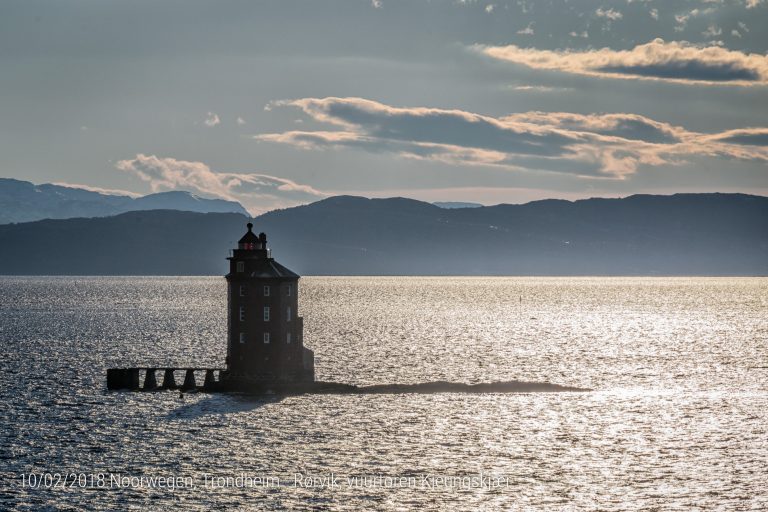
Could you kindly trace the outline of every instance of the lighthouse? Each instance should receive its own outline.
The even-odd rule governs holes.
[[[267,247],[266,233],[254,234],[252,223],[247,223],[247,231],[229,257],[229,271],[226,276],[227,284],[228,312],[227,369],[221,379],[232,383],[239,382],[260,385],[303,383],[314,381],[314,353],[303,345],[303,319],[298,312],[299,275],[277,262]]]

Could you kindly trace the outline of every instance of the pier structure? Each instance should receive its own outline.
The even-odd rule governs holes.
[[[107,388],[148,391],[178,389],[185,391],[199,390],[208,391],[218,390],[221,386],[221,373],[227,370],[219,368],[207,368],[197,367],[193,368],[147,367],[135,367],[131,368],[111,368],[107,370]],[[177,384],[176,375],[183,372],[184,377],[181,384]],[[157,373],[163,374],[162,380],[158,382]],[[202,381],[197,377],[198,373],[202,376]]]

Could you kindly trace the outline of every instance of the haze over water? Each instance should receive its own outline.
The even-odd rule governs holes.
[[[258,399],[230,395],[106,392],[105,368],[116,366],[224,366],[227,309],[223,278],[23,278],[1,277],[0,282],[0,333],[3,378],[0,393],[5,419],[0,446],[3,509],[79,508],[110,509],[308,508],[349,510],[380,509],[581,509],[626,510],[716,508],[731,510],[765,510],[768,504],[768,368],[768,350],[768,278],[302,278],[299,313],[305,318],[305,343],[315,351],[317,379],[361,384],[410,383],[439,380],[474,382],[513,380],[542,381],[594,389],[588,393],[313,396]],[[45,472],[193,477],[195,488],[23,488],[19,474]],[[481,473],[506,478],[505,487],[461,489],[374,485],[363,488],[347,485],[346,476],[467,476]],[[206,487],[205,475],[234,476],[242,474],[279,476],[279,488]],[[339,487],[296,488],[294,475],[326,477],[333,472],[339,479]]]

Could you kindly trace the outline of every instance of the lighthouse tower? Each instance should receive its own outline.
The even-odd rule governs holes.
[[[314,378],[314,356],[311,350],[303,346],[303,318],[298,315],[298,284],[300,276],[272,259],[265,232],[255,235],[252,230],[253,224],[247,223],[248,231],[240,240],[228,259],[230,263],[229,273],[225,276],[228,283],[228,332],[226,380],[256,383],[275,383],[312,382]]]

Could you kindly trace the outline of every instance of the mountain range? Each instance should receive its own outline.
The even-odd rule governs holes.
[[[0,224],[32,221],[44,219],[57,219],[83,217],[103,217],[131,211],[166,209],[200,212],[232,212],[248,215],[247,211],[237,202],[218,199],[208,199],[183,191],[174,191],[151,194],[141,197],[107,194],[79,188],[50,184],[35,185],[29,182],[14,179],[0,178]]]
[[[637,195],[620,199],[548,200],[516,205],[445,209],[428,203],[402,198],[375,199],[347,196],[332,197],[308,205],[268,212],[254,219],[255,230],[267,232],[274,257],[295,272],[312,275],[768,275],[768,198],[757,195],[716,194]],[[225,256],[245,231],[246,216],[234,213],[203,213],[159,210],[130,212],[104,218],[49,220],[0,226],[0,274],[129,275],[220,275],[226,272]]]
[[[439,207],[447,209],[467,208],[471,208],[482,207],[483,205],[479,203],[467,202],[461,202],[450,201],[446,202],[433,202],[432,204]]]

